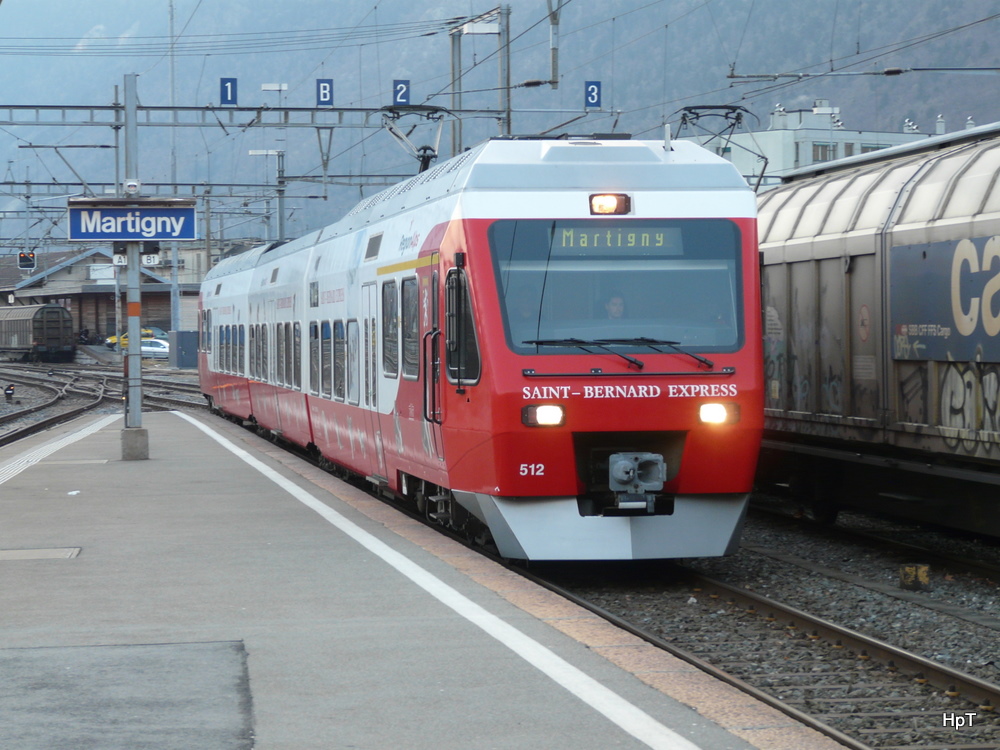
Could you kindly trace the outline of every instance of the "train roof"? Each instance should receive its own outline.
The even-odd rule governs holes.
[[[450,159],[361,201],[338,222],[284,244],[263,245],[222,262],[206,274],[205,280],[256,266],[266,254],[271,259],[355,231],[401,212],[462,192],[479,191],[483,192],[569,190],[618,191],[729,191],[746,193],[748,206],[753,207],[753,197],[747,184],[732,163],[689,141],[643,141],[620,137],[552,138],[529,136],[505,136],[487,140]]]
[[[567,190],[584,189],[607,190],[748,190],[747,184],[730,162],[693,143],[682,141],[643,141],[624,138],[553,138],[519,136],[492,138],[416,176],[380,192],[361,202],[331,229],[350,231],[393,212],[442,197],[458,190]]]
[[[1000,122],[996,122],[951,133],[932,136],[926,139],[826,162],[819,163],[788,172],[783,178],[783,182],[787,183],[853,168],[859,166],[894,160],[902,156],[917,155],[936,151],[967,143],[996,138],[1000,133]]]
[[[928,228],[942,222],[949,223],[997,221],[1000,213],[1000,122],[991,125],[878,152],[878,158],[844,160],[830,164],[827,170],[808,170],[782,185],[761,194],[758,203],[758,224],[761,249],[776,247],[786,243],[805,245],[826,236],[835,236],[859,248],[868,247],[872,235],[893,231],[905,226]]]

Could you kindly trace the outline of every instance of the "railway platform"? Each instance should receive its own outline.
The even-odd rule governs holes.
[[[841,746],[425,527],[240,427],[206,414],[163,412],[142,415],[149,438],[148,460],[122,461],[122,419],[116,414],[87,417],[0,450],[0,747],[27,750],[74,748],[185,750],[329,750],[333,748],[457,749],[494,748],[721,750],[824,750]]]

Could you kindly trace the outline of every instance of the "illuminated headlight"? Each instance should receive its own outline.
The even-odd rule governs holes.
[[[705,403],[700,406],[699,415],[701,422],[708,424],[732,424],[738,422],[740,418],[740,414],[739,405],[734,403],[725,404],[723,403]]]
[[[624,194],[594,194],[590,196],[590,214],[595,215],[628,214],[631,210],[631,202],[629,196]]]
[[[522,408],[522,423],[527,426],[559,426],[565,423],[565,410],[561,405],[549,404],[543,404],[541,405],[529,405]]]

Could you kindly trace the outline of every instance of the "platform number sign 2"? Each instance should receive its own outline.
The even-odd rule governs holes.
[[[410,106],[410,80],[397,80],[393,81],[393,105],[400,106]]]
[[[237,106],[237,78],[220,78],[220,105]]]
[[[602,106],[601,101],[601,81],[585,81],[585,108],[599,108]]]

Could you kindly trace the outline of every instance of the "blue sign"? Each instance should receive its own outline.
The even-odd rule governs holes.
[[[333,106],[333,79],[316,79],[316,107],[329,106]]]
[[[893,358],[899,360],[1000,362],[1000,237],[983,237],[917,245],[892,247],[890,257],[890,317],[892,336]]]
[[[149,207],[137,206],[127,207],[77,206],[69,205],[68,240],[107,241],[181,241],[197,239],[195,206],[176,207]]]
[[[393,105],[407,106],[410,105],[410,81],[408,80],[394,80],[393,85]]]
[[[585,108],[601,108],[601,81],[585,81]]]
[[[220,105],[227,106],[237,106],[237,78],[220,78]]]

